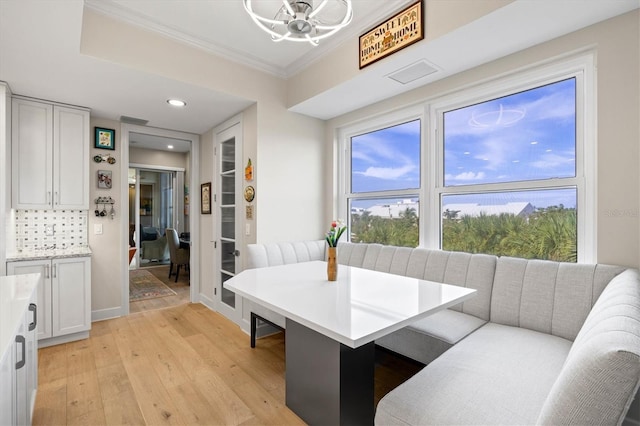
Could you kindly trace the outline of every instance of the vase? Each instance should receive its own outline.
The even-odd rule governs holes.
[[[328,247],[327,256],[327,277],[329,281],[337,281],[337,267],[338,269],[337,256],[336,247]]]

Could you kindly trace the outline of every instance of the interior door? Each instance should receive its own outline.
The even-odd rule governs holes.
[[[218,134],[216,140],[217,144],[216,151],[218,171],[217,194],[218,194],[216,207],[217,237],[215,243],[215,250],[217,273],[219,280],[219,284],[216,296],[218,311],[236,323],[240,322],[242,314],[241,298],[225,286],[226,281],[240,271],[240,247],[242,243],[239,220],[237,218],[239,211],[242,179],[241,166],[241,159],[240,126],[236,124]]]

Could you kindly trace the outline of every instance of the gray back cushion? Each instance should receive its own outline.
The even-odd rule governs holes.
[[[640,280],[637,270],[629,269],[613,278],[597,300],[575,340],[560,373],[547,397],[540,414],[537,424],[576,424],[620,425],[640,384]]]
[[[451,309],[470,314],[485,320],[489,320],[489,312],[492,286],[497,258],[491,255],[476,254],[391,246],[385,246],[378,244],[356,243],[343,242],[338,245],[338,262],[342,264],[385,272],[476,289],[478,293],[470,300],[455,306]]]
[[[574,340],[593,305],[604,288],[610,280],[625,269],[620,266],[566,263],[538,260],[529,260],[518,258],[502,257],[497,260],[491,303],[491,321],[501,324],[525,328],[561,337],[570,340]]]
[[[316,260],[325,260],[325,246],[326,244],[324,240],[312,241],[284,242],[261,244],[247,244],[246,268],[249,269],[272,266],[311,261]]]

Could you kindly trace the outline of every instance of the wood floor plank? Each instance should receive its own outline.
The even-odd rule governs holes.
[[[119,359],[117,363],[111,363],[104,367],[97,369],[97,373],[103,401],[106,423],[113,425],[142,425],[146,423],[139,407],[127,373],[122,363]]]
[[[99,385],[98,381],[97,372],[94,367],[93,370],[69,376],[67,380],[67,424],[82,424],[101,425],[106,424]]]
[[[39,383],[42,378],[46,378],[46,382],[55,382],[61,379],[66,381],[67,373],[67,345],[59,345],[43,348],[38,350],[38,365]]]
[[[166,309],[159,311],[166,318],[170,321],[172,327],[178,331],[181,336],[186,337],[199,333],[196,327],[186,318],[185,318],[184,314],[188,309],[188,305],[183,305],[170,310]]]
[[[67,401],[67,388],[66,386],[67,380],[65,376],[64,378],[50,381],[39,379],[36,402],[32,421],[33,425],[63,425],[67,423],[66,407]],[[45,355],[40,358],[47,358]]]
[[[156,425],[182,425],[187,424],[181,417],[172,400],[169,394],[156,374],[146,357],[140,357],[124,361],[125,368],[129,377],[141,411],[147,424]]]
[[[96,367],[91,341],[86,339],[67,344],[67,376],[72,376],[89,372],[95,371]]]
[[[121,363],[120,354],[113,334],[109,333],[110,334],[102,334],[95,337],[92,335],[91,340],[90,338],[96,368],[100,369],[116,363]]]

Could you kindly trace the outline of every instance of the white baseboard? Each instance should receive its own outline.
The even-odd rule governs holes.
[[[91,318],[92,322],[100,321],[108,319],[116,318],[122,316],[122,311],[120,306],[115,308],[111,308],[99,310],[92,311]]]
[[[215,300],[212,299],[205,295],[201,293],[199,296],[199,302],[211,310],[215,312],[216,312],[215,305]]]
[[[50,346],[62,344],[85,339],[89,338],[89,331],[80,332],[61,336],[60,336],[38,340],[38,348],[42,348]]]

